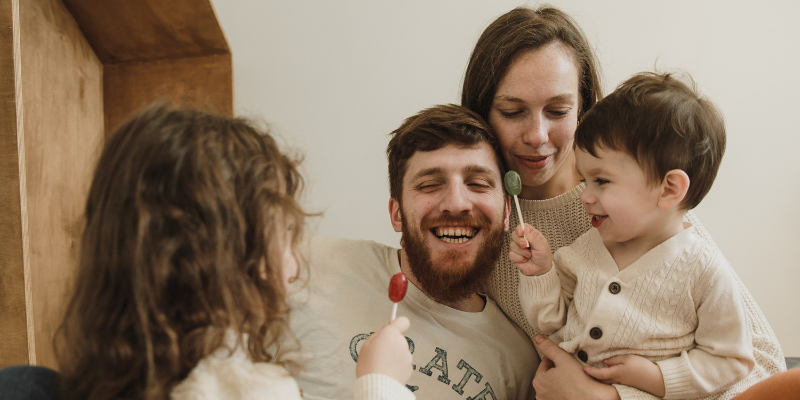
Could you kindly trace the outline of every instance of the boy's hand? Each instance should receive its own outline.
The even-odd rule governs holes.
[[[538,230],[527,224],[517,226],[510,236],[511,238],[509,252],[509,260],[526,276],[542,275],[550,270],[552,265],[552,256],[549,245],[545,237]],[[530,248],[525,248],[525,238],[530,245]],[[525,237],[523,239],[523,228]]]
[[[601,382],[608,384],[617,383],[633,387],[650,393],[660,398],[665,396],[665,387],[662,374],[659,366],[645,358],[635,355],[620,355],[604,360],[604,364],[609,366],[606,368],[594,368],[590,366],[584,366],[584,371],[589,375]]]
[[[360,350],[356,367],[356,378],[373,373],[382,374],[393,378],[402,384],[406,384],[412,375],[412,357],[407,340],[403,334],[410,327],[410,321],[405,316],[400,316],[370,336]]]

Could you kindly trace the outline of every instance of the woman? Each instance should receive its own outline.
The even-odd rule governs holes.
[[[593,52],[582,32],[568,15],[552,6],[537,9],[517,8],[501,16],[486,28],[477,43],[469,61],[462,90],[462,104],[484,117],[496,131],[507,167],[520,173],[523,187],[519,197],[524,221],[534,226],[547,237],[553,251],[572,242],[592,226],[579,198],[584,187],[574,167],[573,136],[580,118],[601,96],[599,73]],[[584,374],[579,363],[547,340],[536,346],[553,361],[542,362],[533,383],[540,398],[653,398],[646,393],[624,386],[610,386],[593,380]],[[785,369],[785,362],[776,337],[751,295],[736,277],[746,305],[757,365],[746,379],[711,398],[731,398],[756,382]],[[537,334],[527,322],[521,310],[517,290],[519,280],[516,268],[509,263],[507,244],[486,291],[512,319],[532,338]],[[690,211],[687,217],[709,241],[713,241]]]

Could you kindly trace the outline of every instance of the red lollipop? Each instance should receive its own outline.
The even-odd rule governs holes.
[[[397,308],[397,303],[401,301],[404,297],[407,290],[408,282],[406,277],[401,271],[392,276],[389,287],[388,292],[390,300],[394,303],[391,318],[391,320],[395,320]]]

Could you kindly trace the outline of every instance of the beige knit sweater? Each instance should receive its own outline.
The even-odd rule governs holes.
[[[579,197],[585,185],[579,185],[568,192],[554,198],[540,201],[519,199],[524,221],[540,230],[548,240],[553,251],[570,244],[591,228],[590,221],[580,201]],[[753,345],[756,365],[746,378],[725,391],[706,397],[708,399],[730,399],[755,383],[767,377],[786,369],[782,351],[774,334],[765,317],[749,292],[734,271],[731,271],[745,304],[747,318]],[[518,296],[519,278],[518,269],[508,261],[508,235],[506,235],[506,242],[496,269],[488,283],[487,294],[496,301],[503,311],[531,337],[538,333],[529,324],[522,310]],[[627,386],[615,385],[622,399],[656,399],[652,395]],[[710,243],[714,243],[693,213],[689,212],[686,219],[695,227],[697,234]],[[514,214],[510,221],[519,221]]]

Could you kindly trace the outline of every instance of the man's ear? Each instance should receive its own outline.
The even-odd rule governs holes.
[[[658,203],[659,208],[666,209],[672,208],[679,205],[684,199],[688,191],[690,184],[690,180],[685,171],[678,169],[674,169],[667,172],[661,183],[661,192]]]
[[[391,222],[395,232],[402,232],[402,224],[401,209],[400,204],[395,198],[390,198],[389,203],[389,210]]]
[[[511,201],[511,197],[510,195],[506,195],[505,215],[504,222],[504,232],[508,232],[510,228],[510,223]]]

